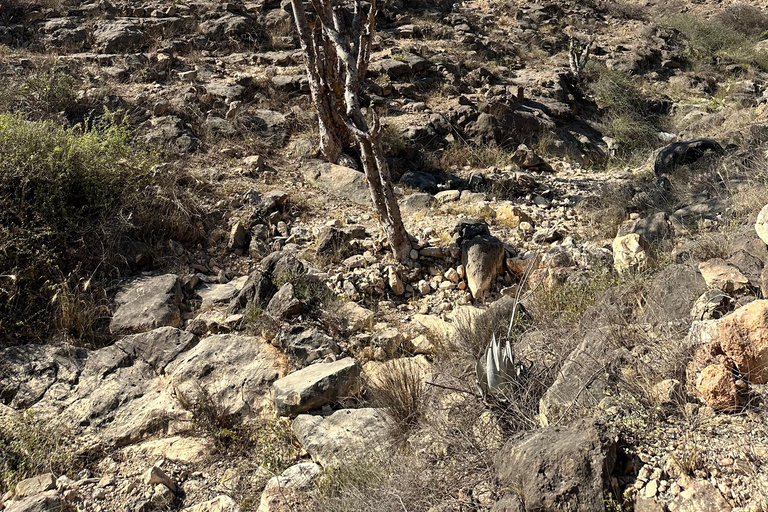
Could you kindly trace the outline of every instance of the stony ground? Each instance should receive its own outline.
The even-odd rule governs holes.
[[[168,174],[195,197],[198,213],[189,213],[203,235],[194,243],[163,239],[156,250],[138,247],[124,254],[132,272],[108,285],[107,341],[89,342],[61,329],[39,344],[1,333],[0,366],[0,450],[0,510],[266,511],[327,510],[521,511],[525,510],[760,511],[768,508],[768,433],[763,398],[768,377],[768,246],[765,177],[764,39],[768,15],[761,7],[730,3],[445,1],[392,2],[383,7],[363,104],[376,106],[386,125],[384,143],[413,250],[407,264],[393,261],[370,205],[368,186],[357,169],[322,162],[316,152],[316,129],[288,2],[46,2],[11,2],[0,7],[1,80],[28,93],[0,95],[4,110],[73,126],[112,111],[125,112],[137,146],[151,145],[163,159],[155,171]],[[477,391],[476,362],[483,368],[492,334],[502,340],[517,299],[525,310],[510,339],[515,373],[498,392]],[[589,45],[589,60],[582,70],[571,70],[568,56]]]

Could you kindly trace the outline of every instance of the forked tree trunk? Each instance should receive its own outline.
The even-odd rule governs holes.
[[[389,170],[381,145],[382,130],[376,112],[372,111],[372,122],[370,127],[359,104],[359,90],[369,63],[372,41],[375,30],[376,0],[372,0],[367,13],[362,10],[361,0],[352,0],[351,14],[342,5],[334,5],[334,0],[310,0],[314,11],[312,19],[308,19],[301,0],[291,0],[297,29],[299,33],[313,101],[318,113],[322,152],[329,161],[335,162],[351,137],[357,142],[377,216],[396,259],[403,262],[407,260],[411,248],[393,189]],[[352,21],[348,23],[348,13]]]
[[[342,80],[338,73],[339,69],[334,47],[323,33],[321,24],[314,20],[310,26],[301,0],[291,0],[297,30],[299,37],[310,87],[311,98],[317,112],[320,141],[320,151],[328,162],[336,163],[344,150],[352,145],[351,135],[342,116],[344,109],[343,98],[338,84]]]

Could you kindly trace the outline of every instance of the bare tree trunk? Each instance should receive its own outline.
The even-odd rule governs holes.
[[[344,107],[341,95],[332,85],[342,80],[338,75],[334,47],[324,36],[321,25],[317,22],[310,26],[301,0],[291,0],[296,25],[299,36],[310,88],[311,98],[317,112],[320,138],[320,150],[325,159],[333,163],[337,162],[342,152],[351,145],[351,134],[340,114]]]
[[[389,170],[381,145],[381,127],[376,113],[372,110],[372,123],[370,128],[359,103],[359,90],[369,62],[372,42],[375,30],[376,0],[372,0],[367,13],[363,11],[360,0],[353,0],[352,24],[347,23],[347,13],[343,6],[334,6],[334,0],[310,0],[315,12],[314,25],[310,25],[301,0],[291,0],[305,60],[313,101],[317,109],[320,125],[321,147],[326,158],[336,162],[345,142],[353,137],[359,148],[373,203],[380,223],[396,259],[403,262],[408,259],[411,248],[393,189]]]

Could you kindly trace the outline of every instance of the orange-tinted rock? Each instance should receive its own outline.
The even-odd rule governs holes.
[[[732,410],[736,408],[742,403],[736,386],[736,381],[731,370],[725,364],[717,364],[708,366],[702,370],[698,378],[696,387],[708,405],[716,410],[725,411]]]
[[[768,383],[768,300],[756,300],[740,308],[730,315],[720,320],[718,324],[718,331],[722,350],[735,364],[737,368],[751,383]]]

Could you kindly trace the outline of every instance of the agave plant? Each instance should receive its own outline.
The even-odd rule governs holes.
[[[503,343],[494,334],[482,358],[478,359],[475,366],[478,390],[483,399],[493,396],[497,396],[500,390],[513,388],[521,384],[534,363],[527,365],[521,362],[516,362],[510,341],[512,337],[514,327],[517,325],[518,315],[524,311],[521,302],[524,285],[533,269],[532,263],[526,270],[521,281],[516,295],[507,333]]]

